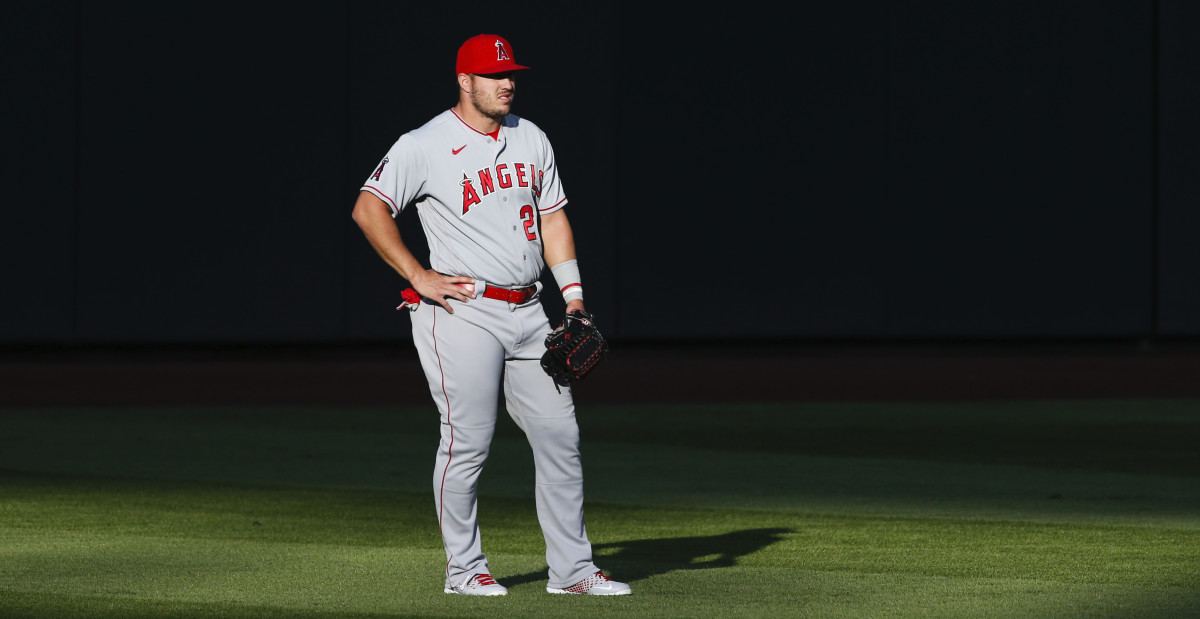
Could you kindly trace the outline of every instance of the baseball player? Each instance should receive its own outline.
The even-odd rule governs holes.
[[[478,35],[467,40],[458,50],[456,71],[460,98],[455,106],[398,139],[363,185],[352,214],[376,252],[412,286],[403,296],[411,317],[414,343],[441,419],[441,439],[435,461],[433,484],[438,521],[446,553],[445,594],[504,596],[508,590],[491,578],[477,523],[477,481],[487,458],[497,418],[498,389],[502,386],[509,414],[526,435],[534,454],[536,511],[546,544],[550,594],[630,595],[630,586],[610,579],[594,565],[584,522],[582,473],[578,431],[570,388],[559,390],[539,364],[550,325],[539,301],[541,272],[548,263],[570,311],[585,309],[571,228],[563,208],[567,202],[550,143],[538,126],[510,113],[515,94],[515,72],[528,68],[515,63],[511,45],[498,35]],[[407,205],[415,205],[430,247],[429,270],[406,247],[393,220]]]

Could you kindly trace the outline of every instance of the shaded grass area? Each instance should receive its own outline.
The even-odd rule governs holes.
[[[598,564],[635,587],[634,597],[618,600],[545,595],[544,547],[533,508],[531,456],[512,423],[502,423],[481,486],[480,522],[494,575],[512,589],[505,600],[475,600],[441,594],[442,553],[430,490],[437,418],[427,410],[289,408],[27,409],[0,411],[0,616],[113,617],[206,616],[289,617],[477,616],[501,613],[523,616],[1200,616],[1200,468],[1194,446],[1200,438],[1200,404],[1192,400],[967,404],[811,404],[738,406],[593,407],[580,411],[588,492],[588,524]]]
[[[663,407],[624,407],[623,414],[644,420],[625,440],[632,443],[673,444],[737,450],[861,458],[899,458],[958,463],[1020,465],[1059,469],[1076,469],[1200,477],[1200,432],[1195,403],[1175,400],[1114,400],[1081,402],[1043,401],[1039,402],[957,403],[830,404],[797,406],[796,414],[778,415],[778,407],[693,406],[662,418]]]

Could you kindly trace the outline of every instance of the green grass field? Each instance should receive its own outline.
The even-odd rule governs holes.
[[[179,617],[592,616],[665,617],[1200,617],[1200,401],[1139,400],[954,404],[821,404],[581,408],[590,533],[600,566],[635,587],[633,597],[614,599],[546,595],[544,548],[533,510],[531,456],[511,421],[503,419],[481,487],[480,519],[494,576],[512,589],[507,598],[473,599],[442,594],[442,555],[430,489],[438,426],[432,409],[206,408],[0,409],[0,617]]]

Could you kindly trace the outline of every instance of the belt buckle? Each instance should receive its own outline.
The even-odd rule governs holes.
[[[511,289],[508,292],[509,303],[519,304],[523,303],[530,298],[530,287],[523,287],[525,288]]]

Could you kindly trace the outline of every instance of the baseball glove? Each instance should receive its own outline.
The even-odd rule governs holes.
[[[583,379],[605,356],[608,350],[608,344],[594,325],[593,316],[580,310],[575,310],[567,315],[563,323],[546,337],[545,343],[547,350],[541,358],[541,365],[544,370],[554,381],[557,386],[569,386]]]

